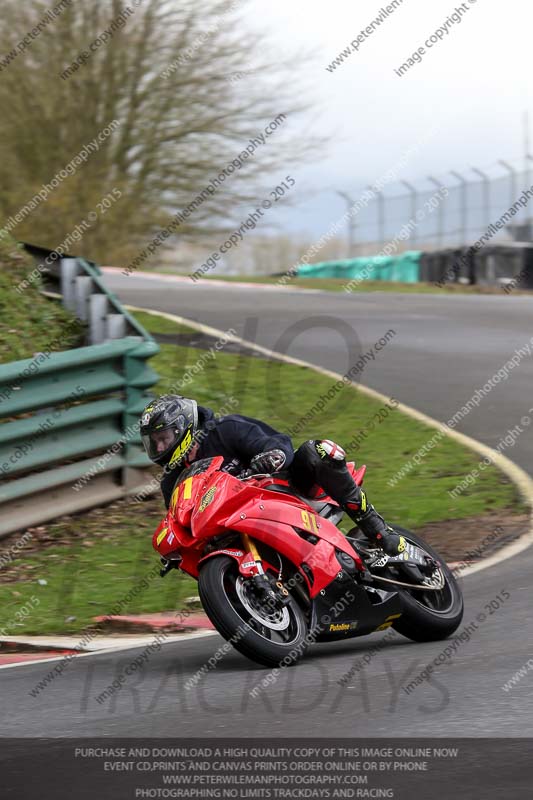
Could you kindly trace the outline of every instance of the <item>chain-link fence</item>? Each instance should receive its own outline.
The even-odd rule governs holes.
[[[529,208],[529,200],[518,207],[517,202],[533,182],[533,157],[531,167],[502,161],[485,170],[472,169],[463,173],[451,172],[446,176],[429,177],[425,180],[411,183],[404,181],[385,187],[382,192],[373,192],[374,198],[355,216],[349,233],[347,248],[352,256],[379,252],[388,242],[397,240],[400,231],[404,231],[402,245],[398,249],[430,250],[446,247],[457,247],[473,243],[510,211],[494,241],[533,241],[533,210]],[[350,192],[353,202],[357,201],[357,192]]]

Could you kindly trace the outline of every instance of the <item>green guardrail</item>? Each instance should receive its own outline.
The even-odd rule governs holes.
[[[96,300],[100,315],[96,323],[109,332],[126,329],[128,335],[91,345],[57,353],[37,353],[33,358],[0,365],[0,536],[65,514],[83,510],[137,492],[149,482],[151,463],[143,450],[139,430],[139,417],[151,396],[148,391],[159,378],[146,362],[160,350],[157,343],[106,288],[95,266],[76,258],[75,272],[78,278],[90,277],[93,292],[105,297],[106,311],[103,316],[101,297]],[[82,281],[83,293],[76,296],[91,306],[91,295]],[[72,276],[72,262],[66,272]]]

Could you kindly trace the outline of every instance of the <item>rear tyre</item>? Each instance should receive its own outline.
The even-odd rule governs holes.
[[[445,581],[445,587],[440,591],[427,591],[399,589],[403,610],[402,616],[393,624],[393,628],[400,633],[410,639],[419,642],[425,642],[445,639],[456,631],[462,621],[463,613],[463,600],[461,591],[451,571],[437,551],[412,532],[395,525],[394,530],[403,535],[410,541],[435,559],[440,562],[442,571]]]
[[[279,608],[261,605],[251,588],[252,584],[241,576],[236,561],[229,556],[215,556],[205,562],[200,571],[198,582],[200,599],[207,615],[219,633],[241,653],[253,661],[268,667],[289,666],[299,660],[307,648],[307,622],[303,611],[292,595],[287,605],[279,604]]]

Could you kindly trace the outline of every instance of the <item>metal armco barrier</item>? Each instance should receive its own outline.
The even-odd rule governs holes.
[[[77,512],[139,491],[150,479],[148,468],[151,464],[142,447],[138,426],[139,417],[149,398],[148,390],[159,378],[146,361],[159,351],[159,346],[106,289],[95,267],[80,259],[65,259],[60,268],[64,304],[88,324],[89,346],[56,353],[44,351],[29,359],[0,365],[0,536],[69,513]]]

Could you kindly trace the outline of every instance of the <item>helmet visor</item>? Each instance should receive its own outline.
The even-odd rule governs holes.
[[[170,453],[177,443],[180,437],[180,433],[174,424],[170,426],[150,432],[142,435],[142,441],[145,449],[150,459],[154,461],[163,458],[166,454]]]

